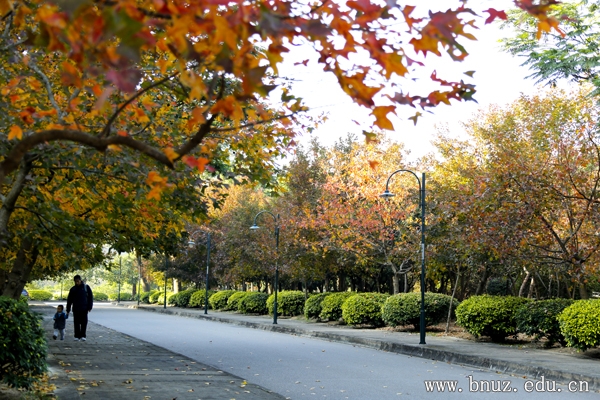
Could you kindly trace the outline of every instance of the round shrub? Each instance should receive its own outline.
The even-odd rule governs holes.
[[[549,300],[535,301],[527,303],[518,308],[515,315],[518,331],[528,335],[533,336],[537,339],[544,336],[548,339],[548,347],[557,341],[565,346],[566,342],[560,330],[560,325],[557,318],[562,311],[574,302],[570,299],[547,299]]]
[[[130,301],[132,300],[134,296],[131,293],[127,292],[120,292],[122,293],[116,295],[115,300],[126,301]],[[94,292],[94,299],[96,294]]]
[[[51,300],[53,296],[52,293],[44,290],[29,290],[29,295],[31,300],[40,301],[46,301]]]
[[[304,311],[305,318],[310,319],[315,319],[319,320],[322,309],[322,302],[327,296],[331,294],[329,291],[324,293],[319,293],[311,295],[305,302]]]
[[[241,299],[238,303],[238,312],[245,314],[267,314],[267,307],[266,303],[269,296],[267,293],[257,292],[248,292],[248,294]]]
[[[164,298],[164,291],[160,291],[156,290],[158,291],[153,291],[151,295],[149,296],[150,302],[151,304],[155,304],[158,302],[159,298]],[[163,302],[164,304],[164,301]]]
[[[379,326],[383,325],[381,309],[389,295],[380,293],[361,293],[348,297],[342,305],[342,317],[345,323],[349,325],[368,325]]]
[[[0,296],[0,350],[0,381],[15,387],[29,389],[32,385],[46,370],[46,359],[47,351],[44,333],[39,316],[35,315],[29,308],[26,302],[17,301],[7,297]]]
[[[481,335],[488,336],[494,341],[502,341],[506,337],[510,335],[515,334],[517,330],[515,317],[516,311],[521,305],[528,302],[528,299],[510,296],[495,296],[483,295],[481,296],[473,296],[461,303],[456,310],[457,324],[463,327],[470,333],[477,337]]]
[[[562,333],[568,346],[584,351],[590,348],[600,345],[600,300],[593,299],[591,300],[580,300],[576,301],[570,306],[566,308],[559,314],[558,319]]]
[[[196,291],[195,289],[190,289],[182,291],[181,291],[175,294],[168,299],[169,303],[177,307],[188,307],[192,296]]]
[[[388,298],[382,308],[382,317],[386,325],[394,327],[401,325],[413,325],[416,330],[420,330],[421,297],[421,293],[413,292],[412,293],[398,294]],[[451,297],[444,294],[425,292],[425,325],[428,326],[437,324],[446,320],[450,303]],[[458,302],[455,298],[452,303],[454,310]]]
[[[156,304],[160,305],[164,305],[165,299],[165,293],[161,291],[160,296],[158,296]],[[171,292],[167,292],[166,294],[167,302],[168,305],[168,298],[174,294]]]
[[[228,298],[226,310],[231,311],[238,311],[238,309],[239,301],[251,292],[239,291],[234,293]]]
[[[191,297],[189,301],[188,307],[195,307],[204,308],[205,306],[206,293],[205,289],[195,290]],[[214,292],[210,290],[208,292],[208,297],[210,297]],[[209,303],[209,309],[210,307],[210,301]]]
[[[108,301],[108,295],[104,293],[100,292],[93,292],[93,295],[94,301]]]
[[[212,309],[219,310],[226,309],[228,300],[230,296],[237,292],[234,290],[222,290],[218,291],[209,297],[209,303]]]
[[[150,304],[150,296],[158,291],[154,290],[151,290],[153,291],[146,292],[142,292],[140,295],[140,302],[147,304]]]
[[[302,315],[304,310],[305,296],[302,291],[283,291],[278,293],[278,315],[287,316],[291,316]],[[266,303],[269,314],[273,315],[274,294],[271,294],[268,298]]]
[[[345,300],[356,293],[350,292],[335,292],[337,293],[332,293],[323,300],[321,304],[321,312],[319,318],[324,321],[338,321],[342,316],[342,305]]]

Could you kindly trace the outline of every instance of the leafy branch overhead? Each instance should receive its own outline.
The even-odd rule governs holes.
[[[425,65],[425,56],[445,52],[455,61],[462,61],[468,54],[462,41],[476,39],[469,31],[475,27],[475,11],[467,7],[467,1],[447,10],[427,13],[418,7],[362,0],[344,2],[270,1],[238,1],[208,0],[191,2],[158,0],[32,1],[0,0],[0,45],[3,70],[0,76],[3,116],[1,125],[10,144],[0,165],[0,179],[15,171],[27,152],[57,142],[72,142],[102,151],[129,148],[171,168],[178,159],[202,171],[213,158],[219,143],[226,142],[237,151],[258,153],[247,156],[263,159],[282,153],[294,144],[293,137],[313,123],[300,117],[306,106],[278,78],[278,65],[293,46],[307,42],[317,51],[324,70],[335,74],[342,89],[357,103],[371,109],[377,127],[387,129],[392,127],[388,117],[399,104],[426,109],[455,100],[472,100],[474,84],[431,77],[439,88],[417,95],[404,94],[399,86],[400,78],[408,78]],[[554,0],[535,3],[531,0],[519,0],[514,3],[537,19],[540,32],[558,29],[557,20],[547,14]],[[280,103],[276,109],[266,107],[264,101],[276,88],[281,89]],[[348,60],[366,52],[369,62],[348,67]],[[486,23],[506,16],[503,12],[489,8]],[[148,177],[149,183],[158,182],[155,177]],[[260,154],[259,147],[272,152]],[[269,129],[258,129],[268,123]]]

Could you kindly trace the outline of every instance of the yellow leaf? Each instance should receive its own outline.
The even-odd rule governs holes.
[[[122,151],[121,147],[117,145],[111,145],[113,144],[109,145],[106,147],[110,150],[119,152]]]
[[[179,154],[172,149],[174,148],[169,147],[163,150],[163,151],[165,154],[169,159],[172,162],[178,158],[179,156]]]
[[[8,139],[11,140],[14,138],[22,139],[22,137],[23,133],[21,128],[17,125],[13,125],[9,130]]]

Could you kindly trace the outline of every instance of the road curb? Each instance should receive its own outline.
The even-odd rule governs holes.
[[[308,329],[293,328],[280,325],[273,325],[256,322],[235,320],[212,315],[208,315],[176,309],[167,309],[151,307],[139,307],[135,305],[126,307],[147,311],[181,316],[185,317],[203,319],[268,331],[326,340],[334,342],[346,343],[379,350],[411,356],[497,372],[522,376],[534,379],[552,380],[564,384],[575,381],[587,382],[591,390],[600,390],[600,378],[591,376],[515,362],[494,359],[487,357],[467,355],[447,350],[436,349],[425,345],[412,345],[388,342],[383,340],[364,338],[337,333],[312,331]]]

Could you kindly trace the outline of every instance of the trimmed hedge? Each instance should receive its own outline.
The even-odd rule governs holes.
[[[205,306],[206,293],[205,289],[199,289],[201,290],[196,290],[191,296],[188,306],[190,307],[199,308],[204,308]],[[209,289],[208,294],[209,299],[210,297],[214,292],[210,290]],[[209,302],[209,309],[210,307],[210,300]]]
[[[389,295],[380,293],[360,293],[349,297],[342,303],[342,317],[345,323],[349,325],[365,325],[382,326],[383,324],[382,313],[382,307]]]
[[[238,311],[238,309],[239,301],[251,292],[239,291],[234,293],[228,298],[226,310],[231,311]]]
[[[403,293],[392,296],[388,298],[382,308],[382,317],[386,325],[394,327],[401,325],[413,325],[416,330],[420,329],[421,292],[413,292],[411,293]],[[446,320],[450,303],[451,297],[444,294],[425,292],[425,325],[429,326],[437,324]],[[458,302],[455,298],[453,301],[453,310],[455,310]]]
[[[190,289],[182,291],[181,291],[171,296],[168,300],[169,304],[173,305],[177,307],[188,307],[190,300],[192,296],[196,291],[195,289]]]
[[[142,292],[140,295],[140,302],[144,303],[149,304],[151,303],[150,299],[151,295],[157,293],[155,292],[159,292],[156,290],[152,290],[148,292]]]
[[[304,315],[306,319],[313,319],[320,320],[320,314],[322,310],[322,303],[325,298],[331,294],[329,291],[324,293],[319,293],[311,295],[305,302],[304,311]]]
[[[557,317],[564,309],[573,304],[574,301],[570,299],[562,299],[551,299],[539,301],[534,301],[524,304],[517,310],[515,315],[518,331],[536,338],[545,337],[548,339],[548,347],[557,342],[565,346],[566,342],[560,330],[560,326]]]
[[[283,291],[278,293],[278,315],[285,316],[293,316],[302,315],[304,311],[305,299],[305,294],[301,291]],[[268,312],[271,316],[273,314],[274,294],[272,294],[268,297],[266,305]]]
[[[339,321],[342,316],[342,305],[347,298],[354,295],[357,293],[351,292],[335,292],[337,293],[332,293],[324,299],[321,303],[321,314],[319,314],[319,318],[323,321]]]
[[[209,303],[212,309],[218,310],[222,310],[227,308],[227,303],[229,298],[232,294],[236,293],[236,290],[221,290],[223,291],[218,291],[209,297]]]
[[[573,347],[581,351],[600,345],[600,300],[594,299],[589,300],[580,300],[576,301],[570,306],[566,308],[559,314],[558,319],[562,333],[568,346]]]
[[[510,296],[495,296],[483,295],[481,296],[473,296],[461,303],[456,310],[457,324],[463,327],[470,333],[477,337],[482,335],[488,336],[494,341],[502,341],[504,338],[517,332],[517,328],[515,315],[518,308],[529,301],[528,299]]]
[[[100,292],[93,292],[94,301],[108,301],[108,295],[104,293]]]
[[[52,299],[54,295],[50,292],[43,290],[29,290],[29,296],[31,300],[38,301],[47,301]]]
[[[342,305],[345,300],[357,293],[351,292],[336,292],[332,293],[323,300],[321,304],[321,312],[319,318],[323,321],[338,321],[342,316]]]
[[[244,314],[267,314],[267,300],[269,296],[267,293],[257,292],[247,292],[248,294],[239,300],[238,305],[238,311]]]
[[[160,305],[164,305],[165,301],[165,299],[164,292],[160,292],[160,296],[157,297],[157,299],[156,304]],[[167,292],[166,295],[167,301],[167,305],[168,303],[168,299],[175,293],[169,292]]]
[[[159,297],[162,298],[164,298],[164,292],[159,290],[158,290],[151,292],[151,295],[149,296],[149,300],[150,304],[156,304],[158,301]]]
[[[35,381],[47,371],[46,361],[47,351],[47,346],[43,329],[41,323],[41,318],[30,310],[27,303],[6,297],[0,295],[0,350],[0,381],[18,388],[30,389]]]

